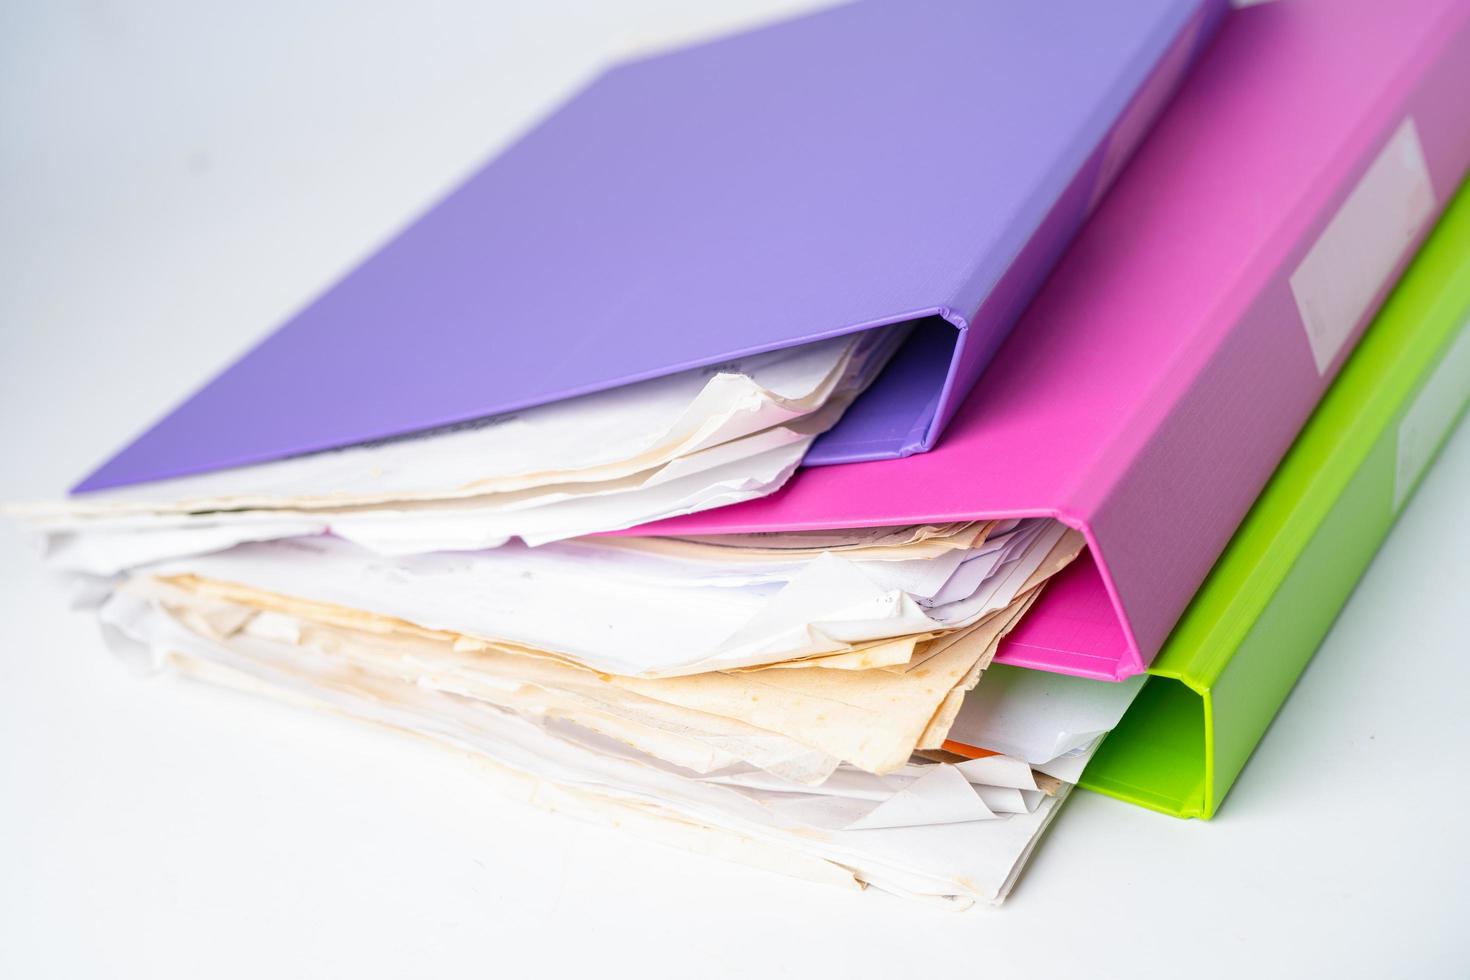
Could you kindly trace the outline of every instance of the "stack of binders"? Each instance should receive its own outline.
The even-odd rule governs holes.
[[[844,886],[869,886],[958,906],[1001,900],[1075,785],[1181,816],[1212,816],[1470,396],[1470,190],[1456,193],[1470,166],[1470,7],[1461,0],[1294,0],[1231,10],[1223,0],[865,1],[610,70],[60,500],[10,508],[41,539],[47,561],[85,586],[114,648],[173,672],[393,726],[483,755],[514,796],[694,849]]]

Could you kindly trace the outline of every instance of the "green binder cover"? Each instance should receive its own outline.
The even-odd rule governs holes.
[[[1148,672],[1152,675],[1118,727],[1106,739],[1080,780],[1083,787],[1180,817],[1212,817],[1370,561],[1407,498],[1470,398],[1470,187],[1468,182],[1459,192],[1242,524]]]

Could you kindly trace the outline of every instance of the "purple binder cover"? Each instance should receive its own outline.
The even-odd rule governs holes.
[[[1224,0],[985,0],[871,0],[611,69],[79,485],[85,491],[237,466],[486,417],[753,353],[900,322],[921,321],[912,340],[846,418],[811,451],[809,464],[895,457],[929,449],[1030,298],[1224,14]]]

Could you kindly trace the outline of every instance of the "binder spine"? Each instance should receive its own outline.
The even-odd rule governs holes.
[[[1321,182],[1328,189],[1304,204],[1290,244],[1257,257],[1254,286],[1245,277],[1234,292],[1252,298],[1244,309],[1224,304],[1217,315],[1232,326],[1219,330],[1214,347],[1181,350],[1170,390],[1156,392],[1099,462],[1095,486],[1102,488],[1101,499],[1073,509],[1093,515],[1090,524],[1098,542],[1097,562],[1136,641],[1137,662],[1146,666],[1159,650],[1190,599],[1306,419],[1470,165],[1470,124],[1443,108],[1470,85],[1470,17],[1462,14],[1439,41],[1439,51],[1419,62],[1419,78],[1405,79],[1398,93],[1386,93],[1353,138],[1357,151],[1338,165],[1336,179]],[[1400,152],[1405,126],[1413,128],[1433,200],[1419,201],[1408,176],[1385,192],[1388,198],[1374,233],[1399,235],[1397,257],[1373,270],[1379,280],[1327,366],[1319,371],[1291,280],[1308,255],[1371,178],[1377,162]],[[1418,208],[1410,217],[1393,212],[1400,206]],[[1262,391],[1273,394],[1268,411],[1263,409]],[[1133,672],[1121,663],[1120,677]]]
[[[1143,692],[1083,775],[1084,787],[1178,816],[1213,816],[1330,627],[1419,480],[1470,401],[1470,189],[1462,193],[1358,354],[1275,476],[1160,657]]]

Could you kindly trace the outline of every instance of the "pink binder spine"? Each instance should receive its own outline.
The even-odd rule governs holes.
[[[630,533],[702,534],[1018,516],[1053,516],[1085,533],[1091,554],[1055,582],[1001,651],[999,661],[1095,678],[1121,679],[1144,670],[1317,401],[1356,338],[1470,164],[1470,122],[1460,97],[1470,90],[1470,6],[1459,0],[1297,0],[1237,12],[1063,260],[933,452],[909,459],[806,470],[772,498],[641,527]]]
[[[1455,93],[1470,92],[1470,19],[1463,8],[1423,34],[1428,46],[1414,68],[1393,76],[1356,124],[1340,132],[1304,123],[1302,139],[1338,137],[1339,147],[1273,234],[1225,289],[1207,327],[1177,349],[1168,367],[1096,464],[1068,516],[1085,532],[1102,568],[1077,568],[1016,632],[997,658],[1003,662],[1093,677],[1122,678],[1144,670],[1291,442],[1465,172],[1470,156],[1470,129]],[[1400,132],[1411,119],[1433,190],[1433,205],[1424,213],[1323,371],[1318,371],[1289,279],[1371,167]],[[1207,150],[1211,128],[1232,128],[1209,107],[1185,102],[1170,139]],[[1149,186],[1140,178],[1110,204],[1119,211],[1148,207]],[[1162,306],[1173,304],[1163,293],[1197,288],[1197,279],[1170,276],[1152,285]],[[1121,345],[1146,341],[1108,313],[1128,307],[1099,305],[1096,315],[1113,323]],[[1257,76],[1255,100],[1262,105],[1273,97],[1271,80]],[[1088,302],[1087,283],[1074,278],[1060,281],[1076,290],[1076,303]],[[1219,250],[1222,261],[1250,246],[1242,242]],[[1200,172],[1201,161],[1175,158],[1172,164]],[[1167,585],[1191,582],[1188,594]],[[1161,170],[1155,157],[1140,167]]]

